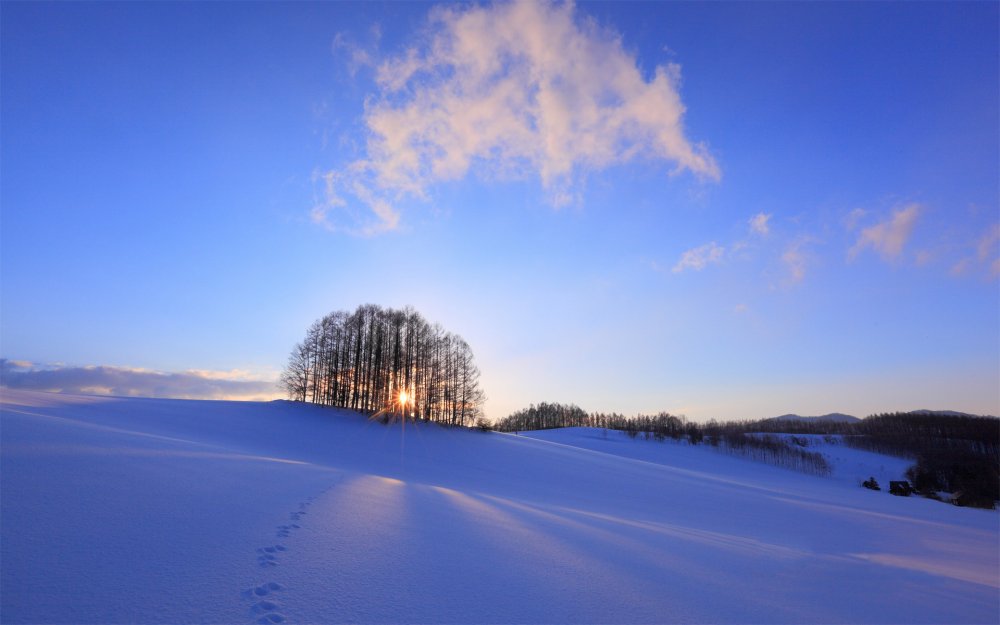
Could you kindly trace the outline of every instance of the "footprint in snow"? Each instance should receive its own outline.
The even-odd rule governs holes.
[[[256,587],[252,591],[255,596],[266,596],[274,592],[282,590],[284,587],[280,584],[276,582],[269,582]]]
[[[261,548],[257,549],[257,561],[261,567],[270,567],[277,566],[278,562],[272,548]],[[271,552],[266,551],[266,549],[271,549]]]
[[[276,623],[280,623],[284,621],[285,617],[276,611],[279,606],[274,602],[267,600],[263,600],[256,603],[251,607],[251,611],[255,614],[262,615],[256,622],[263,624]]]
[[[241,597],[248,599],[267,596],[275,592],[283,590],[284,586],[276,582],[268,582],[255,587],[247,589],[241,592]]]
[[[276,536],[282,538],[289,537],[292,530],[301,528],[296,524],[290,524],[288,525],[284,525],[278,526]]]
[[[266,600],[262,600],[252,605],[251,610],[256,614],[264,614],[272,612],[278,609],[278,605],[272,601]]]
[[[280,544],[271,546],[259,548],[256,551],[258,555],[257,558],[258,562],[261,567],[269,567],[277,565],[277,559],[275,554],[286,551],[286,547]]]
[[[261,615],[257,622],[263,625],[271,625],[284,622],[286,618],[277,612],[278,604],[263,598],[251,607],[251,611],[256,615]],[[258,562],[261,567],[272,567],[278,564],[276,554],[288,550],[284,545],[278,544],[270,546],[257,548]],[[249,599],[267,597],[285,588],[276,582],[269,582],[246,590],[240,595]],[[289,516],[292,521],[299,521],[316,497],[309,496],[305,501],[298,504],[298,511],[290,513]],[[277,526],[276,537],[285,538],[290,536],[292,531],[302,527],[296,523]],[[323,492],[328,492],[332,487]]]

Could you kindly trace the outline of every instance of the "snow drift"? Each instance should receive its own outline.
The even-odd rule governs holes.
[[[409,424],[385,427],[350,412],[285,402],[257,403],[79,397],[4,390],[2,396],[0,617],[4,623],[546,622],[995,623],[1000,606],[997,514],[859,489],[854,474],[873,470],[880,481],[901,471],[898,460],[845,448],[827,449],[836,467],[832,479],[802,475],[680,444],[637,441],[599,430],[575,429],[520,436]]]

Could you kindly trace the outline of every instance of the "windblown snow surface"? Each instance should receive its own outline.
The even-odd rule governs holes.
[[[699,446],[628,439],[612,431],[577,429],[533,433],[532,437],[416,425],[384,426],[349,412],[285,402],[255,403],[85,397],[2,391],[0,619],[4,623],[274,623],[287,622],[586,623],[996,623],[1000,614],[997,513],[861,489],[855,480],[874,474],[880,481],[899,476],[906,463],[837,446],[826,448],[837,467],[833,478],[814,477],[727,456]]]

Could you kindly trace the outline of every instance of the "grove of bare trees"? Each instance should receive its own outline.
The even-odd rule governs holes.
[[[331,312],[311,325],[303,341],[295,346],[280,381],[291,399],[373,413],[382,413],[461,426],[473,425],[481,413],[485,396],[479,385],[479,371],[474,363],[471,349],[463,339],[426,320],[412,308],[397,310],[366,304],[351,313],[344,311]]]

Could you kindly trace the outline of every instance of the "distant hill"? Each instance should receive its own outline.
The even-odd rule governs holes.
[[[947,410],[933,410],[921,409],[912,411],[907,414],[920,415],[936,415],[943,416],[966,417],[977,417],[981,416],[957,411]],[[984,416],[991,416],[989,415],[981,415]]]
[[[768,421],[799,422],[820,422],[851,423],[861,421],[858,417],[841,413],[831,413],[826,415],[816,416],[804,416],[796,414],[787,414],[765,420]],[[995,418],[988,415],[976,415],[968,413],[950,410],[937,410],[919,409],[900,414],[925,415],[932,415],[956,417],[975,417],[984,416]]]
[[[831,413],[826,415],[816,416],[803,416],[795,414],[787,414],[769,419],[767,421],[792,421],[815,422],[830,422],[849,423],[861,420],[854,416],[841,413]]]

